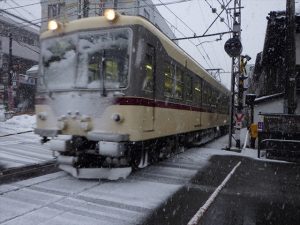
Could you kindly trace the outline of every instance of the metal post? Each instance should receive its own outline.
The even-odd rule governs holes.
[[[233,126],[234,118],[233,120],[234,112],[234,105],[235,93],[234,95],[235,89],[235,76],[234,71],[235,57],[232,57],[232,66],[231,83],[231,90],[230,107],[230,113],[229,124],[230,122],[229,129],[229,136],[228,149],[230,149],[232,145]]]
[[[250,117],[250,121],[252,125],[254,122],[254,104],[255,103],[251,104],[250,108],[251,106],[251,112],[249,113],[251,113]]]
[[[231,86],[231,90],[230,113],[230,117],[229,136],[228,149],[230,150],[232,146],[232,139],[234,131],[234,121],[235,121],[234,117],[236,113],[241,113],[243,109],[243,93],[239,93],[244,90],[237,88],[238,85],[240,80],[240,76],[243,76],[240,71],[240,54],[232,56],[232,67]],[[240,42],[241,36],[241,0],[235,0],[234,2],[233,25],[233,38],[237,38]],[[240,149],[240,133],[236,132],[236,147]],[[238,105],[237,112],[236,110],[235,103],[237,101]],[[236,126],[238,132],[240,128]]]

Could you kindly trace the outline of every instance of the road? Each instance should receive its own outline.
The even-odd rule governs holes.
[[[152,214],[144,224],[145,225],[159,224],[162,225],[181,225],[186,224],[209,197],[210,195],[236,164],[240,161],[242,162],[231,179],[202,218],[200,224],[203,225],[274,225],[300,225],[300,164],[272,162],[270,161],[266,162],[239,156],[213,156],[208,166],[197,174],[189,183],[169,199],[167,203],[163,205]]]

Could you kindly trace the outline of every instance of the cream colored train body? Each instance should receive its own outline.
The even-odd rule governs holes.
[[[43,137],[44,142],[51,138],[51,148],[59,153],[58,160],[61,168],[80,178],[105,178],[114,179],[127,176],[131,169],[145,166],[173,153],[181,147],[189,145],[194,142],[205,142],[225,132],[228,126],[228,113],[229,91],[216,81],[198,64],[194,60],[150,23],[142,17],[124,16],[119,16],[111,22],[104,17],[87,18],[64,24],[58,24],[55,30],[47,31],[41,35],[41,54],[39,87],[36,102],[37,127],[35,132]]]

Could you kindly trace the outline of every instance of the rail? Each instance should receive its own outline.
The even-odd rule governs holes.
[[[38,176],[56,172],[61,171],[57,168],[56,164],[56,160],[52,160],[44,163],[38,164],[33,164],[25,166],[12,168],[0,170],[0,184],[9,183],[16,181],[22,180]]]
[[[28,130],[30,131],[25,131],[14,133],[6,134],[4,135],[0,135],[0,138],[3,137],[11,136],[16,135],[27,133],[33,132],[33,130]]]

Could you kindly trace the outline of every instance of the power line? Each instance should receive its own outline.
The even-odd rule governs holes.
[[[226,7],[228,7],[228,5],[233,1],[231,0],[230,0],[221,12],[217,14],[217,17],[215,19],[203,34],[204,35],[205,35],[215,22],[220,16],[223,12]]]
[[[39,28],[41,27],[36,24],[32,23],[32,22],[25,19],[9,12],[5,11],[1,9],[0,8],[0,12],[2,12],[6,14],[16,18],[22,21],[37,27]]]
[[[3,9],[5,11],[15,9],[27,7],[29,6],[41,4],[39,1],[38,3],[34,3],[26,5],[21,5],[14,7],[7,8]]]
[[[169,11],[184,24],[189,30],[195,34],[195,31],[190,27],[179,17],[167,6],[163,3],[162,2],[161,0],[158,1],[161,2],[168,10]],[[201,46],[207,57],[210,62],[211,66],[213,67],[212,61],[211,60],[203,46]],[[197,47],[197,45],[193,43],[196,47]]]
[[[29,14],[32,18],[35,18],[33,14],[27,10],[25,9],[24,8],[24,7],[19,8],[21,9],[25,12]],[[10,0],[18,6],[20,6],[16,1],[12,0]]]
[[[221,36],[219,35],[230,34],[234,32],[232,31],[225,31],[227,32],[222,32],[210,34],[204,35],[196,35],[188,37],[184,36],[186,37],[176,38],[172,39],[173,41],[180,40],[196,39],[205,37],[218,36],[218,35]]]

